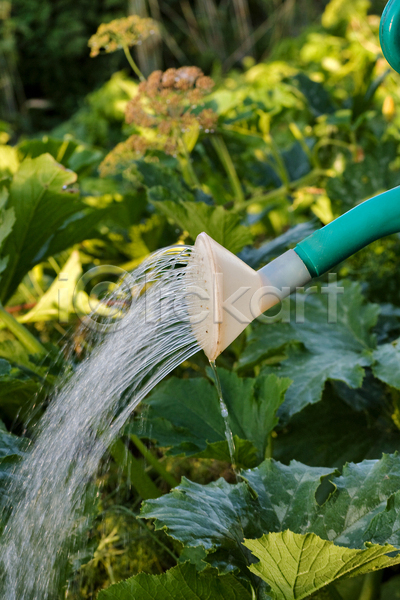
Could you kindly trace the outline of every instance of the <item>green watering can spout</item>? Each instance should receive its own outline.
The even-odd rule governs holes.
[[[289,250],[256,272],[237,257],[221,246],[205,233],[201,233],[196,240],[191,267],[187,275],[188,280],[189,310],[193,330],[198,342],[210,360],[214,360],[255,318],[297,289],[308,283],[311,279],[322,275],[356,252],[375,240],[400,231],[400,186],[365,201],[300,242],[293,250]],[[387,60],[394,69],[400,72],[400,0],[390,0],[385,9],[380,24],[380,37],[383,51]]]

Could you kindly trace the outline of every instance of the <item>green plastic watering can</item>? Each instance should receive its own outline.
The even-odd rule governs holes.
[[[190,271],[192,282],[201,292],[194,292],[198,302],[192,302],[193,329],[199,343],[210,360],[214,360],[243,330],[252,320],[315,277],[321,276],[341,262],[375,240],[400,231],[400,186],[365,201],[300,242],[293,250],[289,250],[258,271],[254,270],[203,232],[196,239],[194,256],[195,268]],[[400,72],[400,0],[390,0],[386,6],[380,22],[380,37],[382,50],[388,62],[396,71]]]

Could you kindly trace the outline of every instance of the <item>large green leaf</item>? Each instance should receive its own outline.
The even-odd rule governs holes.
[[[383,455],[382,460],[366,460],[357,464],[350,463],[344,466],[342,475],[334,478],[335,492],[331,497],[319,510],[310,530],[323,538],[351,548],[361,548],[364,541],[371,541],[373,535],[369,529],[372,519],[380,513],[386,511],[388,501],[400,488],[400,455],[396,453],[392,455]],[[400,547],[400,530],[394,543]],[[382,544],[388,540],[380,539]],[[393,544],[393,535],[391,537]]]
[[[194,565],[186,563],[177,566],[160,575],[149,575],[142,573],[115,585],[99,593],[98,600],[148,600],[164,600],[168,598],[176,600],[251,600],[251,594],[233,575],[219,576],[214,569],[208,568],[200,573],[196,569]]]
[[[76,181],[76,175],[60,165],[49,155],[43,155],[35,159],[28,159],[23,162],[15,176],[10,187],[10,195],[6,206],[14,211],[16,219],[13,230],[13,235],[8,237],[2,253],[9,256],[7,270],[2,277],[1,301],[10,297],[23,276],[35,263],[35,258],[48,240],[65,220],[81,208],[77,201],[77,194],[62,192],[63,188]]]
[[[314,288],[315,293],[300,294],[291,298],[290,311],[283,313],[283,322],[275,322],[272,318],[270,323],[255,322],[246,347],[240,358],[239,368],[246,368],[261,361],[274,350],[279,350],[288,342],[296,340],[302,342],[308,351],[315,354],[323,352],[326,347],[341,351],[361,352],[375,347],[375,339],[370,330],[376,323],[379,312],[379,305],[366,303],[359,283],[347,281],[338,282],[339,291],[335,292],[336,285],[331,287],[337,298],[336,318],[334,313],[329,317],[329,285],[322,288]],[[335,296],[331,296],[331,304],[335,302]],[[283,343],[278,343],[281,337]],[[268,341],[272,335],[272,342]]]
[[[259,538],[262,534],[282,532],[287,529],[299,534],[314,533],[323,539],[344,547],[363,549],[366,542],[375,542],[377,528],[373,525],[378,514],[384,517],[394,502],[390,498],[400,490],[400,455],[386,455],[380,460],[368,460],[358,464],[349,464],[344,467],[342,475],[336,474],[330,469],[312,467],[293,461],[287,466],[272,460],[267,460],[258,467],[241,473],[242,482],[230,485],[221,479],[205,486],[185,481],[169,494],[159,499],[146,502],[142,507],[141,518],[155,518],[155,529],[165,528],[168,534],[190,547],[203,546],[208,554],[207,561],[224,572],[239,568],[243,574],[254,560],[243,548],[243,538]],[[387,543],[386,533],[395,546],[400,547],[400,529],[382,528],[379,544]],[[329,488],[323,480],[329,477],[333,485],[331,493],[325,501]]]
[[[9,299],[26,273],[36,264],[51,254],[68,248],[88,235],[88,221],[84,222],[87,231],[83,232],[79,225],[81,219],[87,218],[88,212],[92,214],[90,219],[95,219],[96,212],[78,200],[78,194],[66,188],[76,180],[76,174],[59,164],[47,153],[36,158],[24,160],[12,181],[6,206],[8,210],[14,210],[15,222],[11,233],[7,238],[2,249],[2,256],[8,257],[7,267],[2,273],[0,300],[4,303]]]
[[[146,502],[141,509],[141,517],[156,519],[155,529],[166,528],[168,534],[190,547],[203,546],[210,555],[207,560],[223,572],[239,568],[243,573],[252,561],[250,554],[242,547],[243,537],[256,538],[268,531],[279,531],[288,527],[302,530],[315,515],[317,508],[315,494],[320,485],[322,478],[333,472],[328,469],[310,468],[294,461],[289,467],[271,460],[267,460],[255,469],[242,472],[243,481],[231,486],[223,479],[204,486],[183,479],[182,484],[170,493],[155,501]]]
[[[326,380],[340,380],[352,388],[357,388],[361,386],[364,375],[364,367],[371,365],[371,357],[362,353],[348,352],[331,349],[325,345],[324,351],[319,354],[315,354],[300,350],[294,350],[290,352],[288,357],[278,369],[267,367],[262,371],[265,373],[275,372],[283,377],[291,376],[293,383],[287,395],[287,399],[282,408],[281,415],[284,421],[299,412],[306,406],[317,402],[321,399]]]
[[[315,518],[318,511],[318,505],[316,501],[316,495],[323,479],[334,473],[334,469],[318,467],[311,468],[294,460],[287,466],[273,460],[267,460],[257,468],[243,472],[242,476],[257,495],[257,500],[260,505],[262,523],[266,531],[281,531],[288,528],[298,532],[306,531]]]
[[[278,355],[282,361],[282,352],[288,352],[288,356],[278,369],[268,366],[263,369],[264,374],[274,372],[284,377],[289,376],[293,381],[281,410],[282,417],[287,418],[300,411],[308,404],[317,402],[321,399],[326,380],[340,380],[355,389],[361,385],[364,374],[364,367],[372,363],[372,351],[375,347],[375,337],[370,333],[377,320],[379,309],[378,305],[365,303],[359,284],[352,282],[342,282],[343,293],[333,296],[326,292],[335,287],[325,287],[317,294],[304,297],[301,293],[291,305],[286,322],[278,322],[267,324],[256,323],[249,337],[248,344],[238,363],[239,369],[245,369],[271,356]],[[333,314],[329,317],[329,306],[332,301],[337,303],[337,317]],[[288,350],[284,349],[295,341],[300,342],[302,346]],[[302,312],[303,301],[305,309],[303,319]]]
[[[250,567],[251,571],[259,576],[271,586],[273,600],[301,600],[336,580],[346,577],[353,577],[400,563],[400,556],[397,551],[395,556],[387,556],[398,549],[390,545],[381,546],[377,545],[370,545],[364,549],[351,549],[338,546],[311,533],[300,535],[287,530],[283,532],[268,534],[257,540],[245,540],[245,544],[260,561]]]
[[[259,537],[263,531],[260,521],[260,507],[254,493],[244,481],[231,486],[222,478],[206,486],[190,482],[183,477],[181,485],[156,501],[147,501],[141,508],[141,518],[155,518],[155,530],[164,528],[170,536],[180,541],[186,546],[194,548],[201,545],[210,555],[207,560],[214,566],[218,566],[220,572],[225,573],[239,569],[244,572],[252,561],[250,553],[241,545],[244,537]]]
[[[389,497],[386,508],[383,512],[378,513],[372,520],[367,531],[367,537],[377,543],[381,543],[383,539],[389,543],[393,540],[397,542],[400,536],[400,492],[398,492]]]
[[[160,445],[170,448],[169,454],[197,455],[204,458],[215,458],[230,461],[229,450],[225,435],[225,423],[222,417],[217,393],[214,385],[205,378],[185,379],[170,378],[155,389],[146,401],[149,406],[144,429],[140,420],[130,426],[130,431],[142,437],[150,437]],[[277,378],[274,374],[257,378],[241,378],[236,374],[223,369],[218,369],[224,401],[228,409],[228,420],[236,445],[236,464],[240,467],[252,467],[264,458],[269,435],[277,423],[276,411],[282,403],[290,380]]]
[[[221,206],[212,206],[208,205],[203,202],[185,202],[169,200],[159,201],[160,195],[162,192],[164,197],[168,197],[169,192],[160,188],[152,188],[148,194],[150,199],[158,211],[174,221],[183,230],[187,231],[193,240],[202,232],[205,232],[215,240],[233,253],[238,253],[246,245],[252,243],[252,236],[250,230],[246,227],[240,224],[241,219],[239,215],[226,210]]]

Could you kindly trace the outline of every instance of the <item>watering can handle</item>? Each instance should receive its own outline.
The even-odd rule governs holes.
[[[294,249],[306,266],[311,276],[316,277],[323,274],[370,243],[380,238],[400,231],[400,186],[378,195],[360,204],[303,240]]]
[[[389,0],[383,12],[380,23],[380,28],[379,33],[381,46],[384,56],[392,68],[398,72],[400,72],[400,5],[399,0]]]
[[[320,276],[371,242],[390,234],[400,231],[400,186],[364,202],[346,213],[304,240],[295,247],[295,251],[305,264],[312,277]],[[383,12],[380,24],[380,39],[382,50],[387,60],[393,69],[400,72],[400,0],[389,0]]]

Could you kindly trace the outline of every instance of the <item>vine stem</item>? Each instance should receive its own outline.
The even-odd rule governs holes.
[[[6,326],[23,345],[27,351],[33,354],[37,354],[43,356],[47,356],[48,352],[44,346],[30,333],[26,327],[20,323],[9,313],[8,313],[0,302],[0,318]]]
[[[123,45],[122,47],[126,57],[131,67],[140,80],[141,81],[145,81],[145,77],[144,76],[136,64],[127,46]]]

